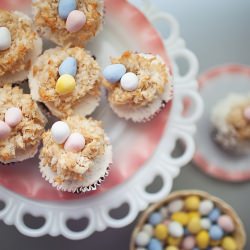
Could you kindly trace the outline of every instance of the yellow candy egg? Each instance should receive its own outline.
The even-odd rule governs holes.
[[[228,237],[224,237],[222,241],[222,246],[224,250],[237,250],[237,245],[235,240],[231,237],[227,236]]]
[[[194,212],[190,212],[186,215],[188,215],[189,221],[193,218],[196,217],[196,218],[200,218],[200,216],[199,212],[198,212],[192,211]]]
[[[221,240],[210,240],[210,245],[213,246],[219,246],[221,244]]]
[[[196,237],[196,242],[198,247],[202,249],[204,249],[208,247],[210,239],[209,234],[207,231],[203,230],[204,231],[199,232],[197,236]]]
[[[178,222],[184,226],[188,224],[189,218],[187,214],[188,213],[180,212],[176,212],[172,214],[171,219],[174,221]]]
[[[160,240],[165,240],[167,238],[168,234],[168,229],[165,224],[158,224],[155,228],[154,233],[155,237]]]
[[[62,94],[62,95],[70,93],[74,91],[76,84],[74,77],[70,75],[66,74],[64,74],[57,80],[56,87],[56,91],[58,94]]]
[[[189,221],[187,228],[190,233],[196,234],[201,231],[202,227],[201,229],[201,225],[200,218],[194,217]]]
[[[164,249],[166,250],[178,250],[180,249],[175,246],[169,246]]]
[[[184,204],[185,209],[189,211],[194,211],[199,209],[200,202],[200,198],[197,196],[190,196],[186,198]]]
[[[169,236],[167,240],[167,244],[173,246],[179,246],[182,240],[182,238],[176,238]]]

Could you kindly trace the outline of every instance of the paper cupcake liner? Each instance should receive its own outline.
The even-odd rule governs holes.
[[[45,166],[39,165],[40,172],[42,173],[42,177],[60,191],[65,191],[75,193],[81,193],[96,190],[99,185],[104,181],[105,177],[107,177],[109,173],[110,168],[112,164],[112,147],[109,143],[106,148],[105,154],[101,156],[96,159],[93,167],[84,174],[84,180],[82,181],[66,181],[61,184],[57,184],[54,180],[56,176],[56,173],[52,171],[50,167],[49,166]]]
[[[203,199],[208,199],[214,202],[218,208],[222,210],[224,214],[226,214],[230,216],[233,220],[235,225],[235,231],[232,235],[236,241],[238,247],[237,250],[244,250],[244,249],[246,242],[246,235],[244,227],[242,221],[232,207],[230,206],[222,200],[205,192],[196,190],[187,190],[183,191],[178,191],[171,194],[165,199],[158,203],[156,203],[152,205],[145,210],[140,217],[136,226],[133,231],[130,242],[130,250],[136,250],[136,238],[137,234],[141,231],[143,226],[146,224],[149,217],[151,213],[165,206],[172,201],[178,199],[183,199],[188,196],[193,195],[201,197]]]
[[[126,106],[121,107],[117,105],[113,105],[111,102],[110,105],[112,109],[120,118],[124,118],[127,120],[131,120],[134,122],[139,122],[137,123],[143,122],[147,122],[151,120],[158,114],[162,111],[168,102],[172,100],[173,96],[173,85],[171,80],[170,82],[167,86],[163,94],[157,99],[145,107],[138,108],[134,108],[124,107]]]

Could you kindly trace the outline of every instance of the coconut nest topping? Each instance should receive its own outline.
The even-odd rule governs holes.
[[[145,106],[152,102],[160,96],[164,91],[167,84],[170,84],[169,79],[169,73],[163,60],[158,56],[149,55],[145,54],[134,53],[127,51],[121,56],[117,58],[112,58],[112,64],[123,64],[126,68],[128,72],[132,72],[136,74],[139,80],[139,86],[136,90],[132,91],[127,91],[123,89],[120,84],[109,84],[106,80],[105,85],[109,91],[109,100],[112,104],[117,105],[127,105],[136,106],[140,107]]]
[[[86,23],[80,31],[73,33],[68,32],[66,28],[65,20],[61,19],[58,14],[58,0],[33,0],[33,6],[34,18],[37,30],[41,35],[48,39],[53,41],[59,45],[64,46],[83,46],[85,42],[94,37],[100,28],[102,24],[103,14],[101,10],[102,8],[102,2],[95,0],[81,0],[77,1],[77,10],[84,12],[86,19]]]
[[[57,48],[47,50],[43,55],[39,57],[31,70],[31,77],[29,77],[29,83],[32,90],[34,81],[38,83],[39,101],[50,104],[51,105],[62,113],[62,117],[66,117],[72,115],[74,107],[82,101],[88,96],[99,97],[101,93],[100,90],[101,82],[103,79],[101,76],[101,70],[97,63],[88,52],[81,48],[76,47],[74,48],[61,48],[57,47]],[[77,69],[77,73],[75,77],[76,83],[76,87],[73,92],[65,95],[61,95],[56,92],[56,83],[59,77],[59,67],[64,60],[70,56],[74,57],[77,61],[78,68]]]
[[[236,137],[237,135],[240,140],[250,140],[250,121],[249,121],[245,118],[244,113],[245,108],[250,106],[250,100],[246,101],[245,98],[240,105],[239,103],[237,106],[232,107],[227,117],[227,121],[229,125],[231,125],[234,129],[236,133]]]
[[[34,42],[38,37],[32,26],[32,22],[29,18],[24,16],[24,15],[17,12],[10,12],[0,9],[0,27],[7,27],[11,34],[12,40],[10,48],[4,51],[0,51],[0,77],[7,73],[11,73],[11,74],[19,72],[23,70],[28,70],[30,67],[31,61],[26,59],[27,54],[34,48]]]
[[[23,92],[20,88],[16,87],[12,88],[11,85],[6,84],[5,86],[0,88],[0,120],[4,121],[5,112],[12,107],[17,107],[21,109],[23,117],[21,122],[16,126],[12,128],[11,133],[9,138],[4,140],[0,140],[0,160],[4,162],[8,162],[15,159],[17,155],[25,152],[30,149],[39,145],[41,139],[44,132],[44,128],[47,121],[46,120],[40,111],[36,103],[31,98],[30,94],[23,94]]]
[[[68,152],[64,149],[64,145],[60,145],[55,142],[52,137],[51,131],[45,132],[43,136],[43,147],[40,154],[41,166],[49,166],[53,172],[57,174],[55,181],[60,184],[66,180],[84,180],[84,174],[88,169],[89,171],[94,164],[94,161],[100,156],[104,155],[106,146],[108,145],[104,131],[101,126],[101,123],[92,119],[88,119],[80,116],[72,116],[63,121],[68,124],[72,133],[76,132],[80,133],[84,136],[85,140],[85,145],[84,149],[80,152],[76,153]]]

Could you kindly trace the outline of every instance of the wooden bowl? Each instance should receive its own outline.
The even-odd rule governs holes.
[[[244,250],[244,247],[246,243],[246,235],[244,227],[242,221],[232,207],[222,200],[205,192],[196,190],[187,190],[183,191],[178,191],[171,194],[165,199],[158,203],[154,204],[149,207],[142,213],[132,234],[130,244],[130,250],[135,250],[136,248],[135,240],[137,235],[141,230],[144,225],[146,224],[150,214],[155,211],[159,209],[163,206],[165,206],[172,201],[178,199],[184,199],[190,195],[194,195],[198,196],[202,199],[208,199],[214,202],[219,209],[225,214],[229,215],[232,218],[235,225],[235,231],[232,235],[236,241],[238,248],[238,250]]]

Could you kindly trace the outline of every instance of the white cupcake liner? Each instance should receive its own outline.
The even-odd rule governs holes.
[[[127,120],[131,120],[134,122],[145,122],[149,121],[154,118],[157,114],[163,110],[166,105],[173,97],[173,85],[171,80],[166,86],[164,93],[158,98],[148,105],[144,107],[137,108],[131,107],[125,105],[121,106],[110,103],[110,105],[112,109],[120,118],[124,118]]]
[[[4,83],[12,83],[10,84],[16,83],[20,83],[27,79],[28,78],[29,70],[24,70],[13,74],[9,73],[6,74],[0,77],[0,83],[1,87]],[[37,35],[37,39],[34,42],[34,48],[28,52],[28,53],[25,58],[25,63],[29,61],[31,62],[31,65],[33,63],[42,52],[43,43],[41,38]],[[22,13],[16,11],[13,13],[24,19],[31,21],[31,20],[29,17]]]
[[[59,185],[59,184],[55,183],[54,178],[57,176],[56,173],[51,170],[50,166],[44,166],[40,164],[39,167],[41,174],[42,172],[42,177],[60,191],[63,191],[75,193],[81,193],[96,190],[99,185],[104,181],[105,177],[107,177],[109,173],[109,170],[112,164],[112,147],[109,143],[106,147],[105,153],[94,161],[94,164],[92,168],[84,173],[84,180],[82,181],[70,181],[68,180]]]

